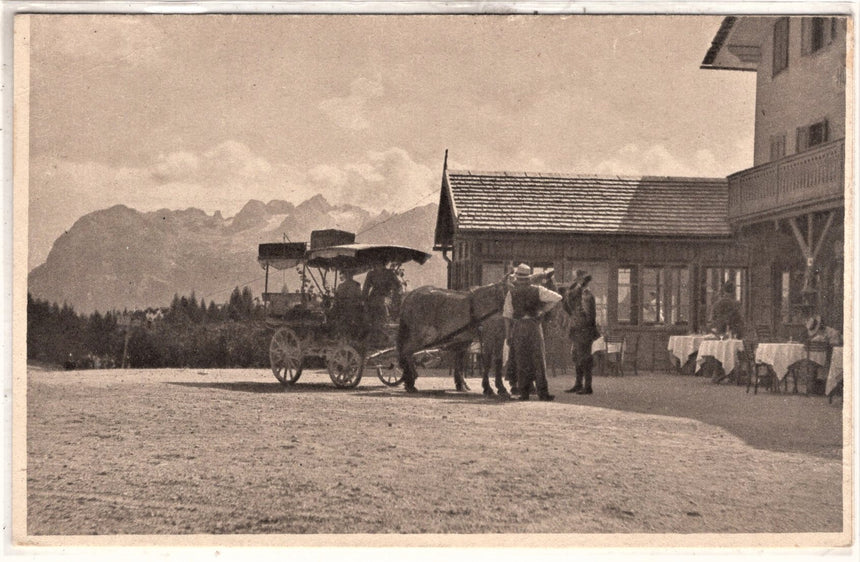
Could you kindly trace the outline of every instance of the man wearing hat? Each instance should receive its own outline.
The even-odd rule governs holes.
[[[520,392],[520,400],[528,400],[533,381],[540,400],[551,401],[555,397],[549,394],[545,370],[545,351],[541,317],[550,310],[562,299],[561,295],[542,286],[532,284],[531,268],[525,264],[520,264],[515,269],[513,286],[506,296],[503,311],[507,339],[511,348],[511,355],[516,358],[516,377]]]
[[[563,308],[571,316],[571,322],[569,336],[572,342],[572,358],[576,371],[575,385],[565,392],[581,394],[592,394],[592,373],[594,360],[591,351],[592,343],[600,336],[596,324],[596,309],[595,298],[587,286],[592,277],[585,270],[576,270],[574,279],[563,300]]]

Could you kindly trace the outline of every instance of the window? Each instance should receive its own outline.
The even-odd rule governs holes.
[[[783,17],[776,20],[773,32],[773,70],[772,75],[775,76],[780,72],[788,67],[789,63],[789,17]]]
[[[631,266],[619,268],[617,272],[618,283],[617,310],[617,321],[620,323],[635,323],[636,319],[634,313],[635,309],[633,299],[635,292],[635,268]]]
[[[689,272],[686,268],[676,267],[645,267],[642,272],[642,322],[649,324],[665,324],[669,325],[687,323],[689,318],[690,289],[689,284]]]
[[[713,305],[721,297],[723,285],[728,281],[732,281],[735,287],[734,292],[734,299],[741,303],[741,309],[745,311],[745,305],[744,298],[747,275],[745,268],[707,268],[705,271],[705,317],[700,319],[706,323],[712,318]]]
[[[785,270],[781,272],[781,285],[780,289],[781,297],[780,316],[783,324],[787,325],[796,324],[803,324],[807,318],[808,314],[804,306],[802,289],[804,281],[804,270]]]
[[[801,50],[803,55],[809,55],[819,51],[831,43],[835,36],[836,26],[836,22],[835,18],[814,17],[804,17],[801,21],[801,36],[802,46]]]
[[[796,152],[801,152],[824,143],[828,141],[829,133],[828,120],[824,120],[804,127],[797,128],[796,135]]]
[[[506,272],[504,263],[500,261],[494,261],[492,262],[483,262],[481,268],[481,275],[480,284],[483,285],[494,283],[502,280]]]
[[[774,161],[784,157],[786,154],[786,134],[772,135],[770,141],[770,161]]]

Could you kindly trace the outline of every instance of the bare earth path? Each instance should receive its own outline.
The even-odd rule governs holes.
[[[28,535],[274,533],[741,533],[840,532],[842,524],[841,410],[820,397],[746,395],[742,388],[712,385],[704,380],[662,375],[597,380],[599,391],[592,397],[564,395],[570,377],[550,379],[557,402],[503,402],[484,399],[477,390],[456,394],[449,378],[421,376],[417,396],[384,386],[368,375],[354,391],[336,390],[324,373],[306,373],[295,387],[284,390],[266,370],[148,370],[53,372],[28,369],[27,461]]]

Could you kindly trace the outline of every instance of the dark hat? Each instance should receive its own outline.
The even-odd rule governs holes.
[[[728,293],[733,293],[735,290],[735,286],[733,281],[727,281],[722,285],[723,292]]]
[[[584,284],[590,281],[592,277],[588,272],[584,270],[579,269],[575,271],[574,278],[571,285],[579,284],[577,283]]]

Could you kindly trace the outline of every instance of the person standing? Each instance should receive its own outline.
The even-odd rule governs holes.
[[[550,310],[562,299],[561,295],[542,286],[532,284],[531,269],[527,264],[519,264],[515,270],[513,286],[506,296],[503,309],[503,316],[505,320],[506,336],[515,361],[516,377],[520,392],[520,400],[529,400],[533,381],[540,400],[552,401],[555,397],[549,393],[545,370],[545,351],[541,317]]]
[[[362,339],[365,331],[363,325],[363,317],[364,309],[362,299],[362,289],[360,284],[353,279],[354,272],[347,270],[340,272],[341,280],[334,293],[332,312],[336,333],[358,340]]]
[[[393,299],[398,299],[402,290],[402,285],[395,272],[387,268],[385,261],[378,261],[372,270],[368,272],[364,282],[362,293],[365,303],[369,327],[369,336],[372,342],[383,344],[387,341],[383,328],[389,316],[389,305]]]
[[[572,358],[576,372],[576,378],[574,386],[564,392],[582,394],[593,394],[592,375],[594,360],[591,350],[592,344],[600,335],[596,325],[596,305],[594,296],[588,287],[591,277],[585,270],[576,270],[574,279],[563,300],[563,308],[571,316],[570,333]]]

